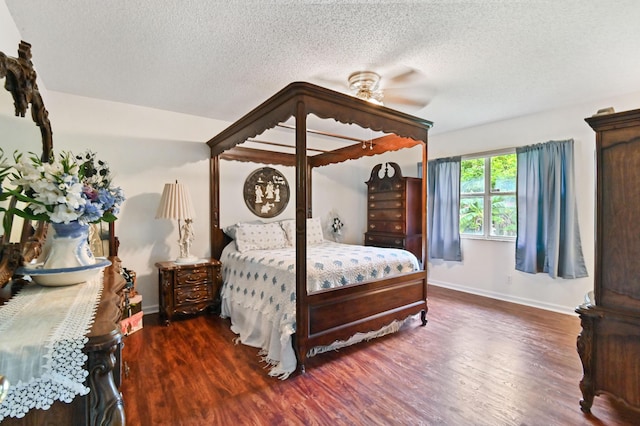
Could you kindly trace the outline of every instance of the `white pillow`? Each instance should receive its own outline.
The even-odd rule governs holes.
[[[323,243],[324,240],[320,218],[307,218],[307,245]],[[290,246],[295,245],[296,238],[295,225],[295,220],[293,219],[280,221],[284,230]]]
[[[236,234],[239,227],[242,223],[243,222],[238,222],[238,223],[228,226],[222,230],[229,237],[234,240],[236,239]],[[250,221],[245,223],[252,224],[262,224],[266,223],[260,220],[256,220],[254,221]]]
[[[281,227],[285,233],[286,239],[287,237],[287,242],[289,246],[295,246],[295,219],[286,219],[280,221]]]
[[[236,244],[238,251],[243,252],[251,250],[257,250],[276,249],[286,247],[288,244],[286,235],[282,228],[277,222],[272,223],[258,224],[240,223],[236,232]]]
[[[324,240],[321,222],[319,218],[311,218],[307,220],[307,244],[318,244],[323,242]]]

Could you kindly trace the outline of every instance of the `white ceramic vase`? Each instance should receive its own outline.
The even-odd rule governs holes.
[[[43,263],[42,268],[47,270],[56,269],[63,269],[81,267],[92,265],[96,262],[88,242],[89,225],[80,224],[79,222],[74,221],[67,224],[63,223],[50,223],[49,234],[41,257]]]

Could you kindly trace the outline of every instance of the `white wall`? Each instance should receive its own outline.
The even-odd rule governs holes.
[[[0,50],[8,56],[16,57],[18,45],[21,40],[19,32],[9,12],[5,2],[3,0],[0,4]]]

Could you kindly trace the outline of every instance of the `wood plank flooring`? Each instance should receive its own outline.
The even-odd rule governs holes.
[[[565,315],[430,286],[428,324],[422,328],[417,321],[395,334],[311,358],[304,374],[297,373],[284,381],[269,377],[254,348],[234,344],[228,321],[210,314],[172,322],[168,328],[158,324],[157,315],[145,316],[143,329],[125,338],[124,359],[129,370],[122,387],[128,425],[530,425],[640,425],[640,414],[605,396],[596,398],[590,416],[579,410],[581,366],[576,350],[576,337],[580,330],[578,316]]]

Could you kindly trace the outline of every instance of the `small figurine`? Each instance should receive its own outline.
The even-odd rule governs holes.
[[[190,252],[190,248],[193,242],[194,238],[194,234],[192,226],[192,219],[187,218],[182,228],[181,238],[179,242],[180,246],[180,258],[187,259],[191,257]]]

